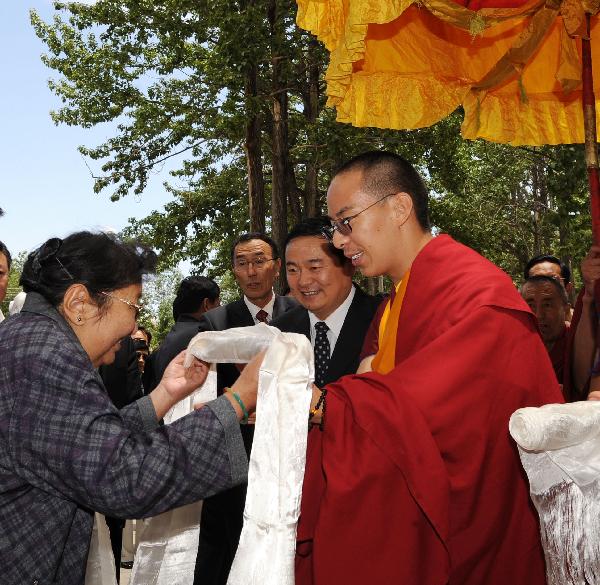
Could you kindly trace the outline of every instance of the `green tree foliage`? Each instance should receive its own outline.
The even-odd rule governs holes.
[[[141,300],[142,308],[138,322],[149,330],[152,335],[152,347],[155,348],[164,338],[173,324],[172,309],[172,304],[175,297],[177,288],[183,277],[182,272],[175,268],[162,271],[156,275],[149,276],[144,279],[142,299]]]
[[[174,197],[164,210],[132,223],[128,232],[160,249],[163,269],[189,259],[199,272],[213,268],[213,277],[228,274],[230,244],[241,231],[266,228],[280,244],[290,223],[324,209],[324,195],[333,170],[354,154],[379,147],[394,150],[415,163],[428,179],[433,190],[432,215],[435,226],[479,250],[518,279],[523,262],[537,251],[551,251],[568,259],[580,259],[590,241],[581,148],[577,147],[518,149],[482,142],[465,142],[459,137],[460,111],[431,128],[407,132],[352,127],[335,122],[334,112],[324,106],[324,74],[328,56],[321,45],[294,24],[296,6],[292,0],[100,0],[91,4],[57,2],[54,22],[44,23],[34,11],[31,16],[34,29],[48,49],[42,60],[59,75],[49,86],[63,100],[63,107],[51,113],[55,122],[88,127],[108,122],[115,125],[114,135],[96,147],[81,147],[81,151],[99,171],[94,183],[95,192],[108,191],[114,200],[132,193],[142,193],[150,175],[168,159],[178,162],[166,187]]]
[[[5,316],[7,316],[9,304],[22,289],[19,284],[19,281],[23,266],[27,258],[28,252],[23,251],[12,257],[11,269],[10,270],[6,296],[3,302],[1,303],[0,308]]]
[[[532,148],[528,147],[517,148],[483,141],[464,141],[459,139],[454,142],[454,150],[447,160],[434,153],[428,167],[433,195],[431,209],[433,222],[438,228],[477,250],[507,271],[517,282],[521,281],[523,268],[529,258],[542,253],[551,253],[560,257],[578,271],[578,265],[591,243],[591,227],[588,206],[588,188],[584,162],[583,145]],[[453,116],[457,128],[460,121],[459,116]]]
[[[167,3],[133,0],[100,0],[92,4],[56,3],[57,13],[52,23],[44,23],[34,11],[31,16],[35,31],[48,47],[43,61],[60,76],[49,84],[65,105],[51,114],[55,122],[86,127],[107,122],[116,124],[115,135],[97,147],[81,147],[82,154],[101,165],[101,173],[95,179],[94,191],[109,190],[113,199],[144,191],[150,173],[167,158],[179,154],[180,165],[168,186],[175,199],[164,211],[133,224],[131,230],[162,250],[164,267],[188,257],[202,271],[209,262],[222,272],[229,266],[227,260],[232,239],[241,231],[266,226],[281,244],[289,223],[322,210],[326,186],[333,169],[353,154],[372,148],[391,147],[418,161],[434,146],[436,132],[428,130],[404,133],[354,128],[336,123],[332,111],[324,108],[323,77],[327,57],[323,47],[294,25],[295,5],[291,0],[223,0],[201,1],[173,0]],[[256,215],[262,201],[262,218]]]

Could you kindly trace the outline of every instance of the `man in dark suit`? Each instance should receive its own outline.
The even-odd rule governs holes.
[[[274,295],[273,284],[279,274],[281,262],[276,244],[272,239],[262,233],[248,233],[239,236],[233,246],[231,256],[234,275],[244,297],[240,299],[205,313],[199,323],[198,331],[220,331],[235,327],[251,326],[263,322],[268,323],[298,305],[295,299]],[[241,530],[246,489],[243,485],[206,499],[203,504],[199,545],[194,581],[194,585],[225,585],[237,547]],[[239,374],[237,367],[231,364],[218,364],[217,369],[218,387],[220,392],[234,383]],[[249,456],[254,429],[253,425],[242,425],[242,436]]]
[[[174,357],[187,347],[188,343],[199,331],[200,320],[203,314],[220,305],[220,288],[212,279],[202,276],[189,276],[181,281],[173,305],[173,316],[175,323],[157,350],[150,357],[146,364],[146,370],[144,376],[144,389],[147,394],[158,385],[166,368]]]
[[[273,321],[272,325],[284,331],[302,333],[310,339],[315,351],[316,386],[321,387],[357,370],[364,337],[381,299],[366,294],[352,282],[354,270],[350,260],[344,256],[343,251],[335,248],[322,236],[322,229],[330,224],[326,218],[312,218],[299,223],[288,234],[285,251],[287,279],[291,292],[301,305]]]

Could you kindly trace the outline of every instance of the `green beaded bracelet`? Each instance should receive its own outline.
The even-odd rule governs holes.
[[[233,395],[234,398],[238,403],[243,413],[243,417],[241,421],[242,424],[246,424],[248,421],[249,415],[248,411],[243,402],[241,398],[237,392],[235,392],[228,388],[229,392]]]

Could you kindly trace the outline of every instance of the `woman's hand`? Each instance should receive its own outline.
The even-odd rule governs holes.
[[[209,365],[195,358],[189,368],[184,368],[183,363],[187,352],[184,350],[173,359],[167,367],[159,384],[150,395],[152,401],[154,405],[158,419],[163,418],[167,411],[178,402],[189,395],[195,390],[203,384],[208,374]]]
[[[266,350],[256,355],[246,366],[241,373],[239,377],[230,389],[231,393],[225,393],[228,399],[234,408],[240,420],[245,416],[239,404],[232,395],[233,392],[237,393],[249,413],[252,413],[256,407],[259,372]]]

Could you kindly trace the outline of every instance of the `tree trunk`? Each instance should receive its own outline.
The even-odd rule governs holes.
[[[245,66],[245,77],[244,82],[246,117],[245,137],[244,148],[246,156],[248,184],[250,231],[265,232],[265,221],[264,178],[262,164],[261,125],[261,116],[257,98],[258,94],[258,67],[256,63],[249,59]],[[244,7],[249,13],[258,0],[248,0]]]
[[[541,224],[539,183],[538,178],[537,166],[535,163],[532,168],[532,195],[533,211],[532,215],[533,227],[533,255],[536,256],[541,254]]]
[[[318,48],[318,43],[312,36],[309,40],[307,50],[307,79],[308,83],[306,95],[304,102],[304,111],[306,119],[310,124],[308,134],[310,142],[314,145],[313,154],[306,164],[305,195],[305,200],[304,213],[305,217],[312,217],[317,214],[318,188],[318,168],[317,161],[318,157],[316,129],[316,123],[318,118],[319,102],[319,64],[317,52]]]
[[[378,277],[367,277],[366,281],[367,289],[368,294],[373,295],[377,293]]]
[[[288,158],[287,165],[287,171],[286,184],[288,193],[291,212],[295,223],[301,222],[302,217],[302,211],[300,199],[304,194],[297,186],[294,169]]]
[[[261,143],[261,119],[256,107],[257,85],[257,64],[249,64],[246,73],[245,90],[248,119],[246,126],[244,147],[246,156],[248,180],[250,231],[255,232],[265,232],[265,225],[264,179],[263,175]]]
[[[314,217],[318,213],[317,209],[318,187],[318,169],[315,162],[310,161],[306,163],[305,195],[304,217]]]
[[[287,234],[287,222],[286,163],[287,137],[285,115],[287,104],[287,94],[284,92],[274,93],[272,100],[272,115],[273,119],[272,134],[272,191],[271,195],[272,217],[272,235],[278,246],[282,246]],[[273,73],[274,91],[277,84],[279,64],[277,59],[273,59]]]
[[[280,250],[283,258],[284,252],[283,245],[288,232],[287,219],[287,204],[290,172],[289,165],[288,135],[287,120],[288,96],[283,73],[283,61],[286,57],[281,54],[281,49],[283,45],[281,16],[279,13],[277,0],[270,0],[268,14],[271,36],[271,66],[272,80],[271,87],[272,135],[272,188],[271,197],[272,219],[272,236]],[[281,277],[275,285],[277,290],[281,291],[283,287],[283,281]]]

